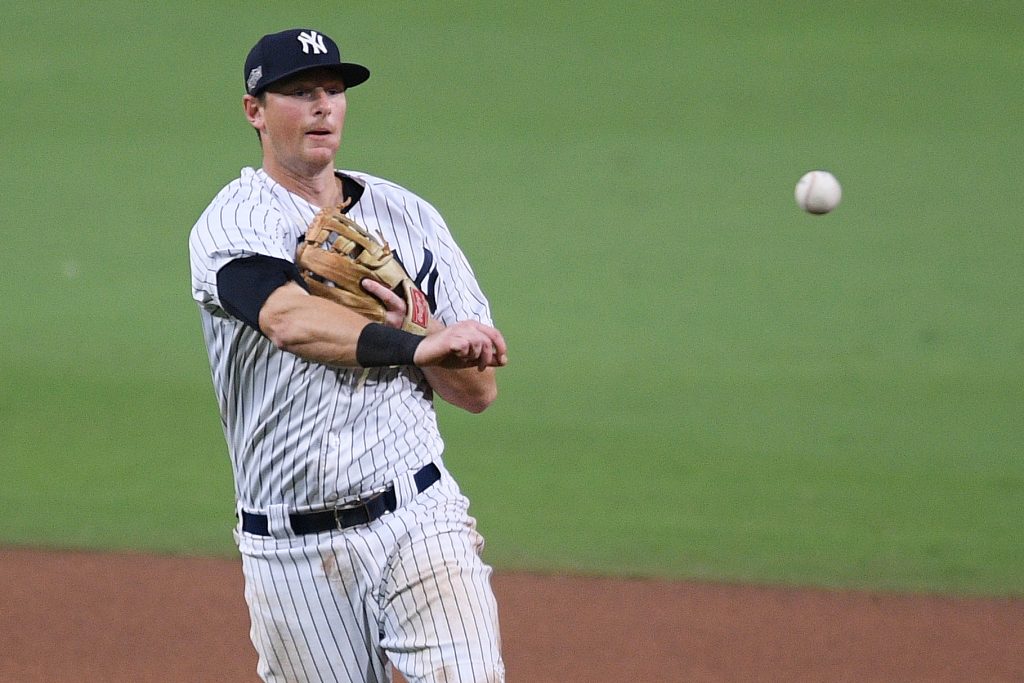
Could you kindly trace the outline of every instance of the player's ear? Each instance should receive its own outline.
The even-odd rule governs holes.
[[[246,117],[252,126],[258,131],[262,130],[263,126],[263,104],[261,99],[248,94],[243,96],[243,107]]]

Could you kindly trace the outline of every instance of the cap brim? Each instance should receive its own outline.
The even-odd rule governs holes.
[[[303,72],[319,69],[329,69],[339,74],[344,82],[346,89],[354,87],[363,83],[370,77],[370,72],[365,66],[354,63],[310,65],[289,71],[280,75],[272,81],[262,84],[256,94],[265,91],[274,84]]]

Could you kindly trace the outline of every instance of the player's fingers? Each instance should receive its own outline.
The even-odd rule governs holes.
[[[502,334],[496,329],[489,326],[477,323],[476,332],[481,333],[486,349],[486,355],[481,351],[483,360],[485,361],[487,366],[500,367],[508,363],[507,350],[507,345]]]
[[[476,361],[479,360],[484,350],[484,340],[480,335],[476,335],[468,338],[467,343],[465,357],[468,360]]]
[[[478,370],[483,370],[501,365],[500,359],[494,342],[487,332],[488,328],[482,328],[478,331],[479,335],[473,340],[473,356],[476,360],[475,364]]]
[[[479,370],[483,370],[493,363],[493,346],[489,337],[485,334],[481,334],[475,341],[473,346],[474,356],[476,360],[476,365]]]
[[[363,278],[360,284],[366,291],[382,301],[389,310],[396,310],[400,308],[404,311],[405,305],[405,301],[394,292],[382,284],[374,280],[367,278]]]
[[[448,351],[452,360],[456,360],[461,367],[476,367],[482,370],[488,367],[499,367],[507,363],[507,346],[501,334],[495,329],[476,321],[463,321],[445,329],[444,333],[447,337]]]
[[[507,352],[507,345],[501,333],[496,329],[479,323],[476,330],[482,335],[483,347],[480,351],[479,362],[480,369],[487,367],[500,367],[506,365],[508,361]]]
[[[385,324],[394,328],[401,328],[405,319],[407,308],[405,300],[384,285],[374,280],[364,277],[360,282],[362,288],[382,302],[385,309]]]
[[[449,348],[451,353],[462,361],[467,361],[474,364],[476,358],[471,338],[464,334],[453,334],[449,343]]]
[[[482,370],[490,365],[493,360],[493,350],[489,337],[478,329],[467,329],[462,337],[463,343],[458,354],[465,367],[476,367]]]
[[[493,347],[489,342],[483,349],[477,366],[478,370],[482,371],[489,367],[495,365],[496,357],[494,353]]]
[[[494,364],[501,366],[506,365],[508,361],[507,351],[507,344],[502,334],[496,329],[490,327],[490,338],[496,363]]]

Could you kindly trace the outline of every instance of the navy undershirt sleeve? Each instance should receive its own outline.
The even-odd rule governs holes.
[[[262,334],[259,325],[259,313],[271,293],[281,286],[293,280],[309,291],[295,264],[283,259],[258,254],[252,256],[236,259],[223,266],[217,273],[217,284],[220,301],[225,311]]]

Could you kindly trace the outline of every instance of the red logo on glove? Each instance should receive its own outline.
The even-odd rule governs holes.
[[[411,292],[412,306],[412,310],[410,314],[410,320],[421,327],[426,328],[429,316],[429,306],[425,295],[420,289],[413,287]]]

